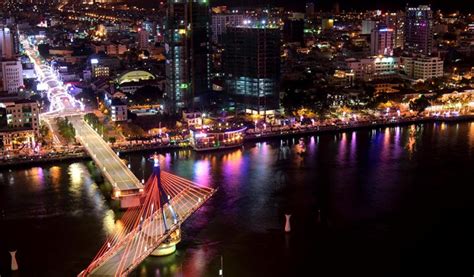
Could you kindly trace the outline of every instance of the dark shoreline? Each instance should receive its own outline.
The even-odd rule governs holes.
[[[391,127],[406,126],[414,124],[439,123],[450,123],[469,122],[474,121],[474,115],[463,116],[446,118],[421,118],[399,121],[390,122],[382,121],[374,121],[371,123],[363,123],[356,125],[350,125],[322,126],[318,128],[310,128],[267,133],[249,134],[245,135],[245,142],[262,141],[269,139],[299,137],[299,136],[314,135],[329,133],[338,133],[350,131]],[[78,161],[91,158],[85,153],[76,153],[57,157],[48,157],[40,159],[13,159],[6,161],[0,161],[0,169],[7,169],[21,167],[27,165],[29,166],[52,163],[60,161]],[[159,145],[140,145],[137,147],[131,147],[127,149],[120,149],[119,151],[124,153],[139,152],[151,150],[161,150],[168,149],[173,150],[180,149],[183,147],[176,145],[167,146]]]

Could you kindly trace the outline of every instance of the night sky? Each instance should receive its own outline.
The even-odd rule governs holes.
[[[330,0],[315,0],[316,8],[318,10],[322,9],[327,11],[332,9],[334,3],[339,2],[340,10],[363,9],[380,9],[384,10],[389,9],[393,10],[398,9],[403,9],[408,1],[387,0],[383,1],[365,0],[340,0],[336,1]],[[253,7],[259,5],[266,5],[270,4],[274,6],[282,6],[289,7],[295,10],[303,11],[305,4],[308,0],[212,0],[212,5],[244,6],[249,6]],[[448,1],[446,0],[433,0],[429,1],[417,0],[408,2],[412,5],[425,4],[431,4],[433,9],[440,9],[448,11],[462,10],[463,11],[473,11],[473,5],[468,4],[471,1],[453,0]]]

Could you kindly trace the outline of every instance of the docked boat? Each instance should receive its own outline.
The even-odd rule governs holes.
[[[243,145],[243,141],[245,134],[246,127],[240,127],[236,128],[214,129],[190,129],[190,144],[195,151],[208,151],[226,149],[239,147]]]

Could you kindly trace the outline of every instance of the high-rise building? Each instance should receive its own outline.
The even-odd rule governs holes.
[[[20,61],[13,60],[9,61],[3,61],[1,69],[2,69],[2,73],[3,91],[7,91],[9,93],[14,93],[18,92],[19,88],[24,87],[23,78],[23,74],[22,65]]]
[[[371,36],[371,55],[380,55],[389,56],[393,55],[393,36],[394,30],[389,28],[382,27],[372,29]]]
[[[312,2],[307,2],[306,5],[306,11],[305,15],[307,19],[313,19],[315,15],[315,4]]]
[[[212,41],[215,43],[222,43],[222,36],[226,31],[227,27],[234,27],[242,24],[247,18],[246,14],[231,11],[231,13],[221,13],[212,15]]]
[[[15,54],[14,47],[14,37],[12,31],[9,27],[4,26],[0,26],[0,51],[1,55],[0,57],[6,59],[10,59],[14,57],[14,52]]]
[[[178,112],[182,109],[188,107],[192,108],[197,97],[201,96],[210,90],[210,34],[211,32],[209,0],[175,0],[168,3],[166,26],[165,44],[167,60],[166,65],[166,78],[167,82],[166,91],[166,95],[169,100],[167,108],[170,112]]]
[[[366,35],[371,34],[372,30],[377,27],[377,22],[374,20],[362,20],[362,27],[361,34]]]
[[[403,11],[399,11],[399,12],[387,14],[386,20],[386,24],[388,28],[390,28],[394,30],[393,37],[393,47],[395,48],[399,48],[403,49],[404,45],[404,40],[405,18],[405,14]]]
[[[242,110],[254,114],[269,115],[279,108],[280,53],[281,35],[279,27],[275,25],[269,25],[264,21],[257,23],[252,23],[247,21],[245,25],[230,28],[224,38],[223,70],[226,76],[226,88],[229,95],[235,102],[238,110]]]
[[[431,54],[433,45],[433,18],[432,11],[430,7],[431,6],[421,5],[417,7],[406,7],[405,34],[405,45],[404,49],[411,52],[416,53],[420,53],[426,55]]]
[[[149,45],[149,40],[148,42],[149,36],[149,32],[143,28],[142,28],[137,31],[138,48],[141,50],[148,49]]]

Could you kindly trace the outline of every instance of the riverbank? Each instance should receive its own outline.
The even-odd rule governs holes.
[[[314,126],[301,127],[292,129],[275,131],[269,130],[264,130],[256,133],[246,134],[245,138],[245,142],[258,141],[269,139],[295,137],[295,136],[316,135],[326,133],[333,133],[369,129],[403,126],[414,124],[437,123],[446,123],[469,122],[474,121],[474,115],[464,115],[455,117],[422,117],[393,120],[375,120],[368,122],[350,122],[343,124],[336,125]],[[14,158],[4,159],[0,161],[0,168],[44,164],[61,161],[71,161],[89,159],[88,153],[82,152],[77,152],[75,153],[57,154],[53,156],[32,156],[24,158]],[[154,144],[132,144],[128,145],[117,145],[113,147],[114,151],[118,151],[124,153],[138,152],[152,150],[173,150],[187,148],[187,146]]]
[[[441,117],[423,117],[393,120],[375,120],[368,122],[352,122],[344,124],[320,126],[311,126],[279,131],[264,131],[251,134],[246,134],[245,141],[258,141],[270,138],[280,138],[297,136],[302,135],[316,135],[324,133],[353,131],[356,130],[403,126],[414,124],[437,123],[449,123],[466,122],[474,121],[474,115],[463,115],[465,116],[451,117],[447,118]]]

